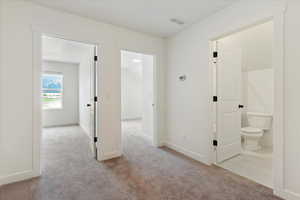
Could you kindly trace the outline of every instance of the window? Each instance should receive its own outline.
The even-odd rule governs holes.
[[[63,105],[63,75],[61,74],[53,74],[49,73],[47,74],[43,74],[42,77],[42,105],[43,109],[62,109]]]

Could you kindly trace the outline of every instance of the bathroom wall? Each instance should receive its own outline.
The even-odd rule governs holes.
[[[148,140],[153,141],[154,121],[154,112],[153,108],[154,100],[154,56],[150,55],[137,53],[126,51],[122,51],[121,54],[122,58],[121,77],[121,84],[122,93],[121,91],[122,99],[121,97],[122,107],[122,120],[138,119],[142,119],[142,129],[143,134]]]
[[[239,48],[242,52],[242,85],[241,102],[245,107],[242,113],[242,126],[247,126],[246,111],[254,112],[273,113],[273,79],[272,56],[273,22],[266,22],[266,23],[255,26],[236,33],[225,37],[219,40],[218,41],[218,47],[225,51],[229,51],[233,48]],[[272,130],[270,130],[262,137],[261,144],[264,146],[272,146]]]
[[[243,83],[244,91],[243,89],[244,99],[243,99],[246,103],[246,110],[254,112],[273,113],[273,105],[274,99],[273,92],[274,80],[273,76],[274,76],[272,68],[262,69],[251,71],[247,71],[243,72]],[[268,130],[270,131],[266,131],[261,141],[261,145],[271,147],[273,142],[273,130]],[[247,125],[246,117],[244,117],[243,125]]]
[[[141,54],[126,51],[122,51],[121,54],[122,59],[121,60],[122,64],[121,71],[121,96],[122,110],[121,114],[122,120],[142,119],[143,108],[142,104],[143,96],[143,65],[142,61]]]

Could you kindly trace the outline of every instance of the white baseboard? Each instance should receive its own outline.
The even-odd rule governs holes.
[[[0,177],[0,186],[3,185],[4,185],[25,180],[33,178],[38,177],[41,175],[37,173],[32,170],[28,170],[30,171],[26,171],[15,173],[12,174],[4,177]]]
[[[122,118],[121,121],[133,121],[142,120],[142,118],[140,117],[134,117],[132,118]]]
[[[195,152],[190,151],[177,145],[169,143],[170,142],[164,142],[164,146],[165,146],[169,148],[185,155],[188,157],[189,157],[195,160],[205,164],[210,165],[210,163],[208,157],[197,153]]]
[[[71,124],[66,124],[52,125],[46,125],[42,127],[44,128],[48,128],[63,127],[73,126],[77,126],[80,124],[76,123],[69,123]]]
[[[87,128],[88,127],[86,127],[81,124],[79,124],[79,125],[85,134],[90,138],[92,137],[90,136]]]
[[[122,154],[122,152],[120,151],[113,151],[115,152],[110,152],[103,155],[101,156],[100,154],[100,158],[97,160],[102,161],[109,160],[111,159],[120,157]]]
[[[284,190],[282,191],[274,191],[274,193],[275,195],[287,200],[300,200],[300,194],[295,193],[288,190]]]

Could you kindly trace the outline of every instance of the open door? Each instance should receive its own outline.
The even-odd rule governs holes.
[[[229,158],[241,153],[241,136],[240,132],[241,128],[241,113],[239,107],[241,96],[241,68],[242,64],[241,57],[241,49],[229,49],[231,50],[218,49],[217,66],[217,93],[218,97],[217,104],[217,133],[216,135],[218,144],[217,145],[217,162],[221,162]]]
[[[96,45],[93,49],[93,59],[90,66],[90,72],[89,76],[90,84],[90,89],[89,93],[90,95],[89,102],[86,107],[89,107],[89,134],[91,139],[90,143],[91,149],[93,156],[96,160],[98,160],[97,147],[98,138],[97,131],[97,105],[98,101],[97,90],[97,63],[98,59],[97,54],[97,48]]]
[[[154,133],[154,110],[155,106],[154,101],[154,59],[152,55],[145,55],[145,53],[142,57],[143,63],[143,93],[143,104],[142,125],[144,134],[150,138],[153,145]]]

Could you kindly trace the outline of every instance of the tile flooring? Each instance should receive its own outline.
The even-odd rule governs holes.
[[[272,188],[272,157],[269,150],[267,149],[259,152],[258,151],[256,155],[254,154],[244,153],[240,155],[227,160],[217,165],[239,175],[247,178],[261,184],[266,186]]]

